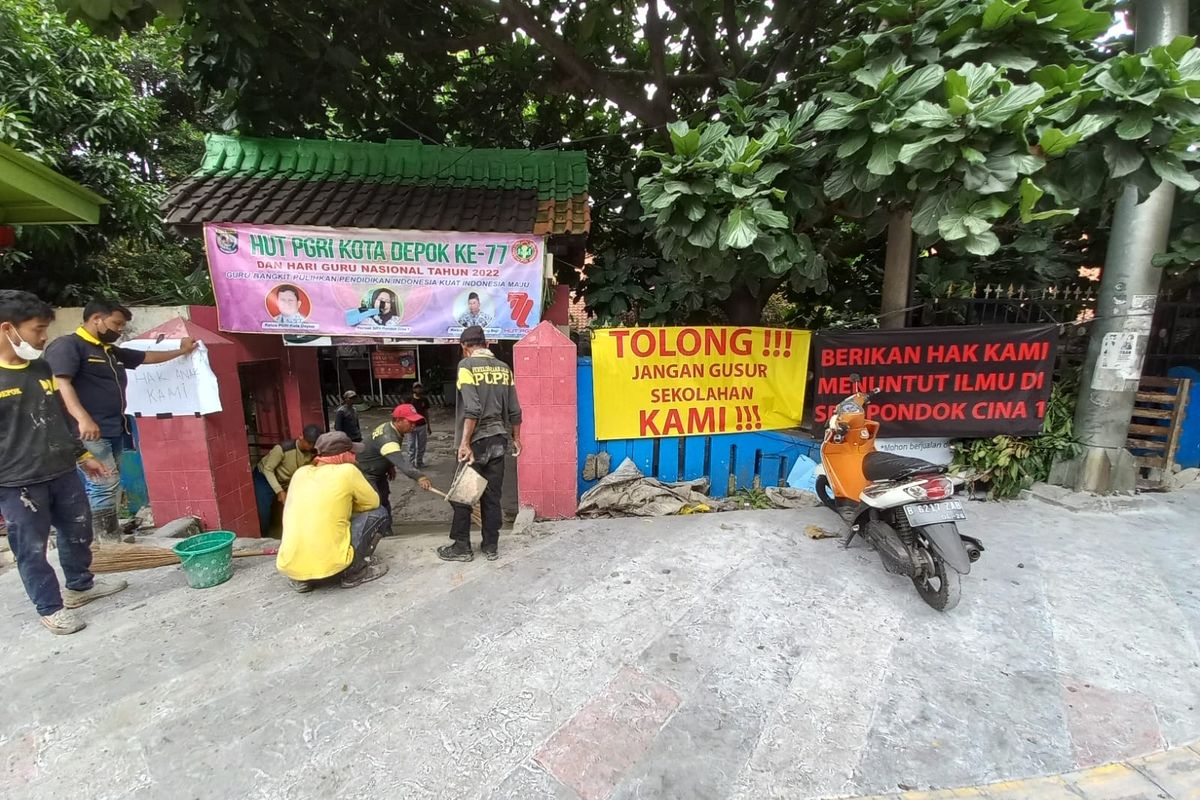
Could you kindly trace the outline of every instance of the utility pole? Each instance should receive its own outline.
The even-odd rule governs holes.
[[[1125,446],[1161,279],[1161,270],[1152,265],[1152,257],[1167,250],[1176,187],[1164,180],[1140,205],[1135,187],[1126,188],[1116,205],[1097,306],[1075,416],[1075,433],[1083,448],[1076,460],[1056,466],[1051,481],[1077,489],[1102,494],[1133,491],[1136,485],[1136,462]],[[1187,0],[1134,0],[1135,49],[1140,52],[1187,34]]]

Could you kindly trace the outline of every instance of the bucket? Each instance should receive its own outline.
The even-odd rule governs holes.
[[[230,580],[232,569],[232,545],[237,537],[235,533],[227,531],[213,531],[189,537],[178,543],[171,549],[180,558],[182,567],[190,587],[197,589],[209,588]]]
[[[471,506],[477,504],[488,486],[486,479],[470,466],[464,464],[457,472],[449,488],[446,498],[448,502]]]

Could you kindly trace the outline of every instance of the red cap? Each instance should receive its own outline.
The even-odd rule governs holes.
[[[414,424],[416,424],[424,421],[424,417],[419,413],[412,404],[402,404],[395,407],[392,413],[393,420],[406,420]]]

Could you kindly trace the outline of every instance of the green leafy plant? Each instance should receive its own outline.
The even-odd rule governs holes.
[[[738,508],[758,510],[777,508],[763,489],[755,487],[755,488],[742,489],[730,496],[730,499],[736,503]]]
[[[1073,456],[1077,450],[1077,443],[1072,430],[1077,386],[1072,378],[1054,384],[1044,417],[1042,434],[1035,437],[998,436],[986,439],[959,440],[953,443],[954,458],[952,464],[972,480],[989,484],[988,497],[999,499],[1014,497],[1037,482],[1046,480],[1055,461]]]

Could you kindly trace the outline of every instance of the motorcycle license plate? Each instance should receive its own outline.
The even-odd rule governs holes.
[[[922,525],[966,519],[965,510],[959,500],[947,500],[936,502],[912,504],[904,506],[904,510],[909,523],[912,527],[918,527]]]

